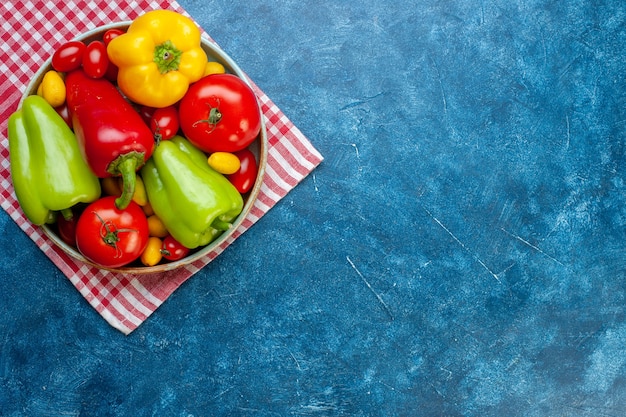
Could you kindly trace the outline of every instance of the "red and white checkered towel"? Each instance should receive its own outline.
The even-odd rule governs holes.
[[[203,259],[183,268],[159,274],[135,276],[104,271],[74,260],[53,244],[40,229],[31,225],[24,216],[15,197],[10,177],[7,131],[7,119],[15,110],[26,86],[40,65],[48,59],[59,45],[81,33],[109,23],[132,20],[146,11],[156,9],[170,9],[188,15],[175,1],[140,1],[96,2],[81,0],[58,2],[34,0],[10,0],[0,4],[2,15],[2,30],[0,34],[0,47],[4,57],[0,62],[0,88],[4,95],[0,103],[1,134],[0,139],[0,187],[2,207],[17,224],[69,279],[78,290],[106,321],[125,334],[129,334],[153,313],[181,284],[205,266],[259,219],[317,166],[322,160],[322,156],[280,110],[257,86],[253,86],[260,100],[265,118],[269,144],[266,173],[259,197],[250,214],[230,239]],[[208,33],[202,35],[209,39]]]

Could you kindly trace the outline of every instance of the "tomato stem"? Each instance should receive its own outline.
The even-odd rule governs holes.
[[[218,107],[210,107],[209,103],[209,111],[208,118],[195,121],[192,126],[195,127],[199,124],[203,123],[207,123],[211,129],[207,132],[213,131],[222,118],[222,115]]]
[[[155,142],[155,146],[158,146],[163,137],[161,133],[161,128],[158,123],[157,119],[156,118],[152,120],[152,123],[154,123],[154,130],[153,135]]]
[[[121,251],[117,245],[120,240],[119,235],[118,237],[119,232],[137,232],[133,229],[118,229],[113,223],[109,221],[105,221],[96,211],[91,212],[100,220],[101,224],[100,232],[100,236],[105,244],[115,249],[116,251],[116,257],[121,256]]]

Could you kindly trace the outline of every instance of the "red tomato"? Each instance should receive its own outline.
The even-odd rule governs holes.
[[[60,106],[55,108],[56,112],[60,115],[69,127],[73,129],[71,118],[69,114],[69,109],[66,102]]]
[[[179,260],[183,258],[191,251],[176,240],[170,235],[169,235],[163,239],[163,242],[161,252],[164,258],[168,260],[173,261]]]
[[[156,109],[156,108],[148,106],[143,105],[138,107],[138,112],[147,125],[150,125],[152,118],[153,115]]]
[[[125,33],[123,30],[119,29],[108,29],[103,36],[103,42],[107,47],[110,42],[110,41],[119,36]]]
[[[169,106],[167,107],[155,109],[153,113],[149,116],[150,120],[149,126],[154,134],[157,141],[170,139],[178,133],[179,127],[179,120],[178,111],[175,106]]]
[[[92,78],[101,78],[106,74],[109,65],[109,61],[104,42],[100,41],[92,41],[86,46],[83,57],[82,66],[85,73]]]
[[[252,188],[256,180],[258,169],[257,163],[253,152],[248,149],[244,149],[234,153],[240,159],[240,169],[235,173],[226,176],[229,180],[241,194],[244,194]]]
[[[219,151],[233,152],[246,148],[259,134],[261,126],[261,115],[257,99],[253,91],[243,80],[232,74],[213,74],[205,77],[192,84],[180,103],[179,112],[180,124],[184,134],[190,142],[207,153],[211,153]]]
[[[119,70],[119,68],[111,62],[109,60],[109,63],[107,67],[107,70],[104,77],[111,82],[115,84],[117,83],[117,78]]]
[[[95,263],[105,267],[113,268],[126,265],[140,257],[148,242],[149,235],[147,219],[141,207],[132,200],[126,209],[120,210],[115,206],[115,196],[107,196],[99,199],[87,206],[78,220],[76,228],[76,242],[79,252],[88,259]]]
[[[59,47],[54,53],[52,59],[52,65],[55,70],[59,72],[68,72],[76,69],[80,67],[82,62],[83,57],[86,46],[82,41],[69,41]]]
[[[62,240],[67,244],[73,247],[76,247],[76,227],[78,216],[78,214],[74,214],[72,218],[68,220],[60,213],[58,213],[56,222],[57,224],[58,233]]]

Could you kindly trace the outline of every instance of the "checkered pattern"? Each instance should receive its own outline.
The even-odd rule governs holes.
[[[0,61],[0,90],[4,93],[0,104],[0,189],[2,207],[16,223],[68,278],[82,295],[101,315],[109,324],[128,335],[145,320],[184,282],[209,263],[258,220],[318,165],[322,160],[322,156],[269,98],[253,83],[253,87],[259,98],[266,121],[269,143],[266,173],[259,197],[249,215],[230,239],[204,258],[184,268],[158,274],[134,276],[100,270],[74,260],[53,244],[39,229],[28,222],[21,211],[15,197],[10,177],[7,131],[7,118],[16,110],[23,91],[39,65],[49,58],[57,47],[78,34],[108,23],[131,20],[146,11],[159,8],[170,9],[186,14],[180,5],[171,1],[119,1],[115,3],[74,0],[60,2],[53,0],[10,0],[1,4],[2,28],[0,35],[0,48],[3,57]]]

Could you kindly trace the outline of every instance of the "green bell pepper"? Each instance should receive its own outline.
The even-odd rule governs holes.
[[[176,136],[171,139],[160,142],[152,156],[141,169],[141,174],[151,206],[173,237],[184,246],[191,249],[208,244],[224,231],[232,226],[232,222],[243,210],[243,198],[234,186],[221,174],[213,170],[208,164],[206,155],[182,136]]]
[[[41,96],[31,95],[24,99],[22,106],[9,117],[8,126],[9,151],[11,167],[11,175],[16,196],[24,214],[35,226],[50,223],[55,217],[55,211],[61,211],[66,218],[71,218],[71,207],[79,203],[89,203],[99,198],[101,193],[100,182],[88,166],[81,155],[75,135],[60,115]]]

